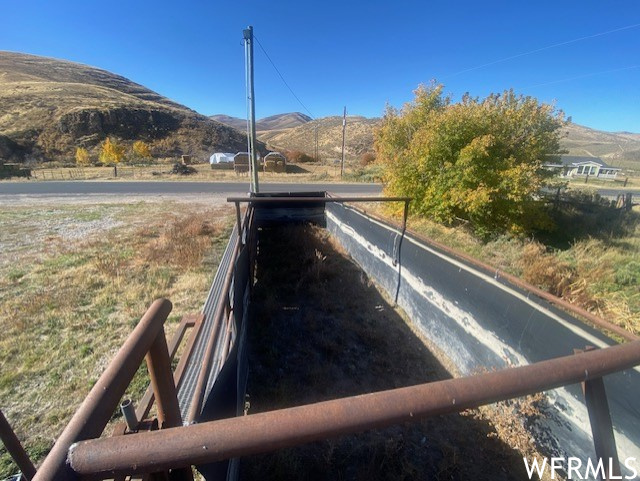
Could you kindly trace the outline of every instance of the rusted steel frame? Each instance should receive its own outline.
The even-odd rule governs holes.
[[[171,368],[171,361],[163,329],[156,337],[147,354],[146,359],[151,384],[156,401],[158,422],[161,429],[180,426],[182,421],[177,396],[177,392],[174,381]]]
[[[69,448],[75,442],[100,436],[145,356],[163,328],[164,323],[172,308],[171,302],[165,299],[158,299],[152,304],[93,387],[60,436],[34,477],[35,481],[75,479],[66,462]]]
[[[612,479],[621,479],[621,472],[610,412],[603,379],[602,377],[593,379],[582,382],[582,387],[585,398],[585,402],[589,416],[595,450],[596,458],[601,459],[603,463],[605,475],[605,480]],[[593,351],[595,347],[589,346],[584,351]],[[575,350],[576,353],[585,352],[581,350]]]
[[[193,353],[193,349],[201,331],[205,316],[202,312],[195,316],[191,317],[187,325],[192,327],[193,329],[188,339],[187,344],[185,347],[185,352],[181,355],[174,374],[174,381],[178,390],[181,384],[184,371]]]
[[[114,438],[97,439],[76,444],[69,452],[69,464],[78,474],[109,476],[123,472],[141,472],[208,463],[224,459],[272,451],[313,441],[414,420],[425,417],[457,412],[495,402],[531,394],[571,384],[590,380],[640,364],[640,340],[604,349],[562,357],[529,365],[462,378],[452,379],[263,413],[215,421],[178,428]]]
[[[226,202],[232,202],[238,205],[241,203],[260,204],[281,203],[334,203],[357,202],[394,202],[398,201],[406,202],[412,199],[409,197],[228,197]]]
[[[23,475],[27,480],[31,480],[36,475],[36,469],[22,445],[1,410],[0,411],[0,438],[5,448],[20,470]]]
[[[188,424],[193,423],[200,412],[202,405],[213,359],[213,352],[220,327],[225,306],[228,301],[230,286],[233,275],[234,268],[241,244],[240,238],[235,246],[223,283],[221,291],[221,296],[213,318],[213,324],[207,344],[202,362],[188,415],[186,420]]]
[[[407,227],[405,231],[421,242],[465,262],[486,272],[497,278],[502,278],[506,280],[510,283],[543,299],[569,312],[577,315],[583,318],[595,326],[615,334],[628,341],[640,340],[640,336],[636,335],[577,306],[554,295],[530,284],[517,277],[479,260],[469,255],[427,237]],[[382,223],[401,229],[401,226],[392,220],[353,207],[359,212]]]
[[[236,200],[235,205],[236,212],[237,232],[238,236],[241,241],[242,238],[242,225],[240,209],[240,202]]]
[[[191,333],[184,353],[181,357],[174,374],[174,382],[177,388],[179,388],[183,373],[187,362],[192,354],[194,345],[198,335],[204,318],[203,314],[199,314],[195,316],[184,315],[180,324],[170,343],[169,352],[170,359],[173,360],[187,329],[193,326],[194,330]],[[154,392],[150,384],[142,398],[136,411],[136,416],[139,422],[147,417],[155,400]]]

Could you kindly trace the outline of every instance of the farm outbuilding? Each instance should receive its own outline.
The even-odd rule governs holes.
[[[264,172],[275,172],[282,173],[286,172],[286,157],[282,154],[278,152],[271,152],[265,156],[264,161]]]
[[[213,154],[210,157],[210,164],[214,165],[215,164],[229,163],[233,163],[235,154],[231,153],[222,153],[218,152]]]

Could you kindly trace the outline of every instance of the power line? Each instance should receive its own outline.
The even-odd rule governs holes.
[[[556,80],[533,85],[520,88],[522,89],[526,89],[544,86],[585,78],[600,75],[639,68],[640,65],[633,65],[630,66],[614,69],[604,71],[594,72],[577,76]]]
[[[312,119],[316,119],[311,112],[307,108],[295,93],[286,81],[262,45],[258,38],[254,34],[254,38],[257,42],[260,48],[263,52],[279,76],[285,85],[303,108],[309,115]]]
[[[606,35],[617,32],[638,27],[640,26],[640,23],[630,25],[611,30],[577,38],[525,52],[517,54],[480,65],[462,70],[442,78],[445,79],[454,77],[464,73],[480,69],[489,66],[508,61],[517,58],[529,55],[550,49],[574,43],[593,38]]]

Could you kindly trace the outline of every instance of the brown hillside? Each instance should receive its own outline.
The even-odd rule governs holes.
[[[565,128],[565,135],[560,145],[572,155],[601,157],[604,161],[616,166],[633,169],[640,168],[640,134],[624,132],[610,132],[600,131],[576,124],[571,124]],[[318,142],[321,157],[326,160],[340,157],[342,117],[328,117],[309,122],[292,129],[280,129],[259,132],[258,137],[271,148],[277,150],[301,150],[313,156],[315,149],[315,130],[318,126]],[[382,122],[380,118],[355,117],[347,117],[346,154],[347,158],[353,159],[365,152],[373,150],[373,130]]]
[[[562,147],[568,150],[571,155],[592,156],[600,157],[609,164],[625,168],[640,168],[640,134],[624,132],[610,132],[600,131],[576,124],[570,124],[565,130],[567,135],[562,142]]]
[[[0,155],[17,160],[70,160],[78,146],[86,147],[95,154],[99,145],[108,135],[129,143],[139,139],[150,143],[154,156],[163,157],[190,154],[202,159],[215,151],[233,151],[246,150],[246,139],[241,133],[195,112],[125,78],[100,69],[67,61],[9,52],[0,52],[0,134],[5,140]]]
[[[316,127],[318,134],[318,148],[320,156],[324,160],[339,159],[341,154],[342,136],[342,117],[336,116],[318,119],[308,122],[294,128],[260,132],[258,138],[266,143],[268,147],[274,150],[300,150],[313,155],[315,151],[315,143]],[[345,157],[351,160],[355,159],[362,154],[373,150],[373,131],[380,121],[379,117],[371,119],[358,116],[348,116],[345,142]]]

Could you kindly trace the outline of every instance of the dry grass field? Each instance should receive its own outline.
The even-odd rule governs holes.
[[[183,314],[200,311],[228,236],[232,217],[226,206],[179,202],[126,202],[98,204],[17,205],[0,209],[0,327],[3,334],[0,338],[0,406],[34,461],[41,460],[117,350],[153,300],[159,297],[168,297],[175,307],[165,327],[169,338]],[[145,371],[143,367],[126,393],[134,400],[139,399],[146,386]],[[3,447],[0,451],[0,479],[16,471]]]

